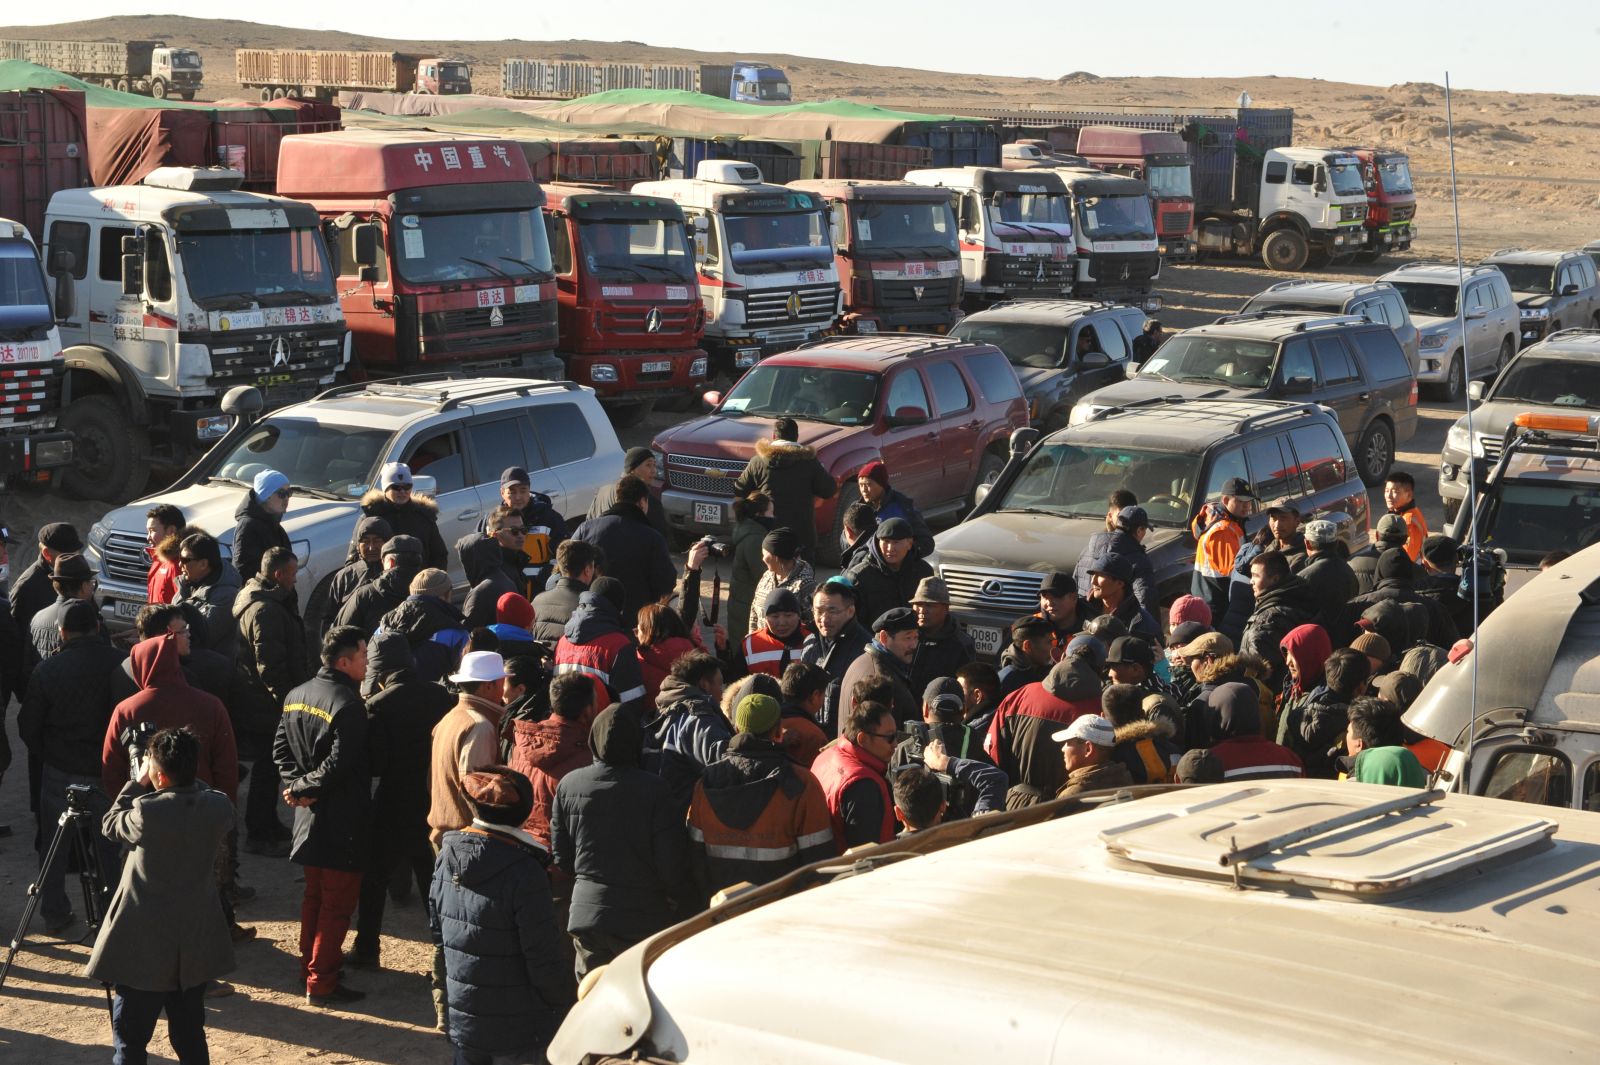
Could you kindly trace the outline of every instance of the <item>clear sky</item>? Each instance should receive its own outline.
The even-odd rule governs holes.
[[[1145,0],[1141,3],[1081,4],[1019,0],[1001,4],[954,0],[804,0],[794,3],[674,3],[667,0],[621,0],[534,6],[525,0],[469,0],[465,3],[407,0],[341,6],[322,0],[281,0],[255,8],[220,8],[213,2],[159,0],[159,7],[172,14],[233,18],[406,39],[503,40],[626,39],[654,45],[716,51],[778,52],[839,60],[975,73],[1054,77],[1078,70],[1109,75],[1230,76],[1275,74],[1384,85],[1408,81],[1442,82],[1446,69],[1458,88],[1600,94],[1600,2],[1550,0],[1537,4],[1484,0],[1399,0],[1393,3],[1299,0]],[[76,0],[69,12],[76,19],[140,13],[140,7],[113,0]],[[31,7],[31,23],[57,22],[68,9]],[[16,10],[0,17],[7,22],[24,13]]]

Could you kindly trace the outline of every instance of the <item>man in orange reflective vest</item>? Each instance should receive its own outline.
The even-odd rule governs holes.
[[[1429,534],[1426,521],[1415,501],[1415,482],[1412,474],[1402,471],[1392,471],[1386,478],[1383,491],[1385,504],[1389,513],[1401,517],[1406,524],[1407,537],[1404,547],[1407,554],[1413,562],[1420,562],[1423,544]]]
[[[1224,481],[1219,502],[1206,502],[1192,521],[1191,530],[1198,540],[1191,593],[1207,602],[1216,618],[1224,617],[1228,603],[1228,584],[1238,551],[1245,537],[1245,522],[1254,512],[1259,499],[1247,481],[1236,477]]]
[[[799,599],[791,589],[777,588],[767,595],[763,608],[764,624],[747,635],[740,647],[745,671],[751,673],[765,673],[780,679],[791,663],[801,661],[801,651],[810,631],[802,622]]]

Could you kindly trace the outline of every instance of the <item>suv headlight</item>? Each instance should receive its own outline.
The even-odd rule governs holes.
[[[1420,341],[1420,348],[1427,350],[1437,349],[1444,347],[1449,339],[1447,333],[1427,333],[1422,335]]]
[[[88,533],[86,542],[90,553],[98,558],[103,555],[103,550],[110,533],[110,528],[102,521],[97,521],[91,527]]]
[[[1541,320],[1550,318],[1550,310],[1546,307],[1538,307],[1536,308],[1521,308],[1520,314],[1523,319],[1537,319]]]
[[[1454,424],[1447,433],[1444,449],[1464,454],[1475,454],[1477,450],[1471,437],[1470,430],[1464,420]]]
[[[1078,403],[1073,407],[1068,420],[1069,427],[1086,423],[1101,411],[1108,409],[1106,406],[1083,403]]]

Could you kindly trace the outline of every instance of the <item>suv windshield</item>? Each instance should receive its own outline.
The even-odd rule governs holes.
[[[547,233],[539,209],[518,209],[457,214],[405,214],[397,217],[397,246],[393,253],[401,276],[414,283],[523,278],[533,275],[550,275],[552,268]]]
[[[1459,289],[1456,285],[1399,281],[1390,281],[1394,288],[1398,291],[1411,314],[1435,317],[1456,317]]]
[[[659,219],[628,219],[606,220],[580,219],[579,224],[581,250],[589,270],[597,274],[626,277],[634,280],[692,282],[694,277],[684,228],[680,223]]]
[[[1504,262],[1492,262],[1488,264],[1501,271],[1515,292],[1545,295],[1552,294],[1556,270],[1553,266],[1541,264],[1528,264]]]
[[[1497,402],[1526,400],[1530,404],[1600,409],[1600,362],[1573,359],[1557,355],[1541,356],[1525,354],[1510,365],[1496,383],[1489,398]]]
[[[1010,224],[1047,224],[1067,226],[1071,221],[1071,201],[1069,196],[1063,193],[1015,193],[1002,191],[994,194],[993,207],[997,221]]]
[[[795,270],[830,263],[834,257],[822,212],[813,210],[793,213],[731,214],[722,216],[723,228],[734,265],[743,272],[771,272],[783,269]]]
[[[1148,167],[1145,175],[1151,194],[1161,198],[1192,198],[1192,174],[1191,167],[1187,165],[1159,165]]]
[[[871,253],[896,252],[923,254],[933,257],[954,258],[959,254],[956,240],[954,212],[948,202],[889,203],[881,202],[854,202],[850,207],[857,248]]]
[[[1104,518],[1107,497],[1116,489],[1129,489],[1140,499],[1154,525],[1181,526],[1190,518],[1190,497],[1200,469],[1197,456],[1192,454],[1150,451],[1080,442],[1047,442],[1036,449],[1006,492],[997,510],[1042,512],[1067,517]]]
[[[880,379],[879,374],[804,366],[761,363],[745,374],[723,400],[718,410],[724,414],[773,416],[781,415],[838,425],[857,425],[869,422],[873,415]]]
[[[1142,365],[1138,376],[1160,378],[1179,383],[1204,383],[1244,389],[1265,388],[1271,380],[1279,346],[1274,342],[1201,334],[1186,334],[1173,337],[1161,346],[1153,356]]]
[[[355,499],[368,489],[390,432],[357,426],[336,424],[309,417],[270,417],[252,427],[229,450],[213,452],[204,463],[203,472],[207,478],[220,478],[248,485],[258,472],[272,468],[285,474],[294,488]]]
[[[1092,239],[1105,240],[1130,240],[1153,239],[1155,234],[1149,199],[1146,195],[1087,197],[1079,203],[1079,219],[1083,232]]]
[[[337,298],[321,232],[312,228],[280,229],[243,229],[228,231],[180,231],[175,239],[192,300],[205,309],[220,309],[229,304],[256,302],[264,306],[282,306],[305,302],[332,302]]]
[[[1381,187],[1386,194],[1391,196],[1410,194],[1414,191],[1408,160],[1403,158],[1381,160],[1376,167]]]
[[[1572,553],[1600,542],[1600,485],[1551,482],[1507,482],[1490,500],[1480,531],[1485,547],[1497,547],[1506,551],[1508,563],[1533,567],[1548,553],[1559,550]]]
[[[1328,170],[1332,187],[1334,193],[1341,196],[1352,195],[1365,195],[1365,183],[1362,177],[1359,163],[1352,160],[1346,163],[1328,164]]]
[[[1000,349],[1013,366],[1021,368],[1055,368],[1061,364],[1068,340],[1069,327],[1026,323],[1013,323],[978,321],[968,318],[954,327],[949,335],[962,339],[991,344]]]

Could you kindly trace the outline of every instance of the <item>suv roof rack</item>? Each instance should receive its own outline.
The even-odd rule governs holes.
[[[1288,407],[1246,416],[1237,423],[1235,433],[1241,433],[1260,428],[1281,420],[1298,419],[1316,414],[1320,408],[1319,404],[1307,402]]]
[[[1071,304],[1093,308],[1111,308],[1119,306],[1132,306],[1124,302],[1111,299],[1083,299],[1071,297],[1016,297],[990,304],[983,309],[987,310],[1002,307],[1029,304]]]
[[[1360,296],[1379,290],[1379,286],[1387,283],[1381,282],[1355,283],[1304,278],[1282,281],[1272,285],[1263,292],[1270,292],[1291,289],[1296,287],[1312,285],[1337,286],[1351,285],[1354,289],[1353,295]]]
[[[482,399],[501,394],[531,395],[535,390],[551,388],[574,392],[582,387],[572,382],[535,378],[503,381],[498,385],[468,397],[452,395],[448,389],[434,390],[419,387],[434,382],[460,382],[464,384],[491,379],[491,375],[450,371],[409,375],[372,382],[353,383],[334,387],[313,397],[318,400],[365,394],[434,402],[439,412],[455,409],[469,399]]]
[[[1600,338],[1600,328],[1578,327],[1569,327],[1558,330],[1544,337],[1541,342],[1546,342],[1562,338],[1576,339],[1589,337]]]
[[[1260,310],[1220,316],[1212,324],[1216,325],[1237,324],[1266,321],[1272,319],[1302,318],[1306,320],[1294,323],[1293,332],[1303,332],[1310,328],[1318,328],[1326,326],[1353,326],[1370,324],[1372,320],[1365,315],[1354,315],[1344,314],[1319,316],[1312,312],[1268,308]]]
[[[1222,398],[1227,390],[1221,387],[1196,396],[1186,396],[1178,394],[1169,394],[1145,397],[1097,410],[1086,421],[1100,421],[1114,414],[1133,412],[1146,408],[1178,404],[1195,401]]]
[[[1396,267],[1397,271],[1414,268],[1446,267],[1453,268],[1459,268],[1464,276],[1471,276],[1484,271],[1499,272],[1494,266],[1485,264],[1470,265],[1442,259],[1426,259],[1408,262]]]

